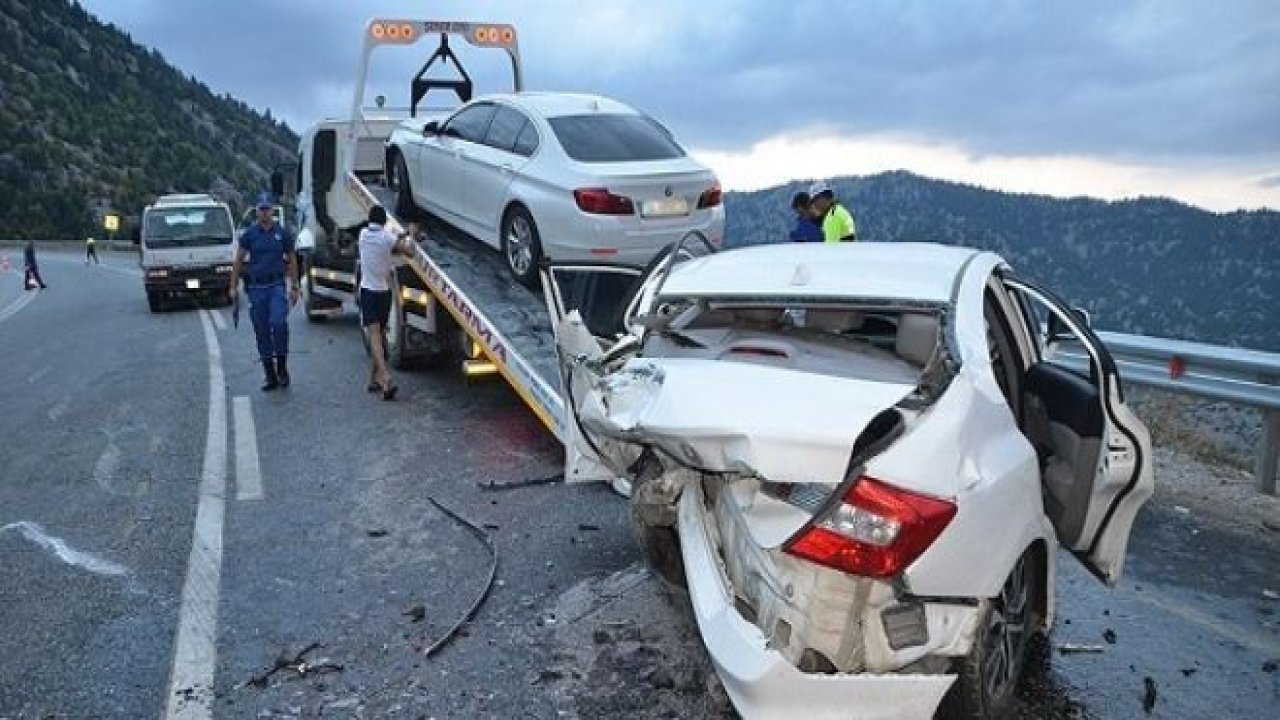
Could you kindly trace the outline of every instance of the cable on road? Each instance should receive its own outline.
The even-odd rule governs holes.
[[[426,498],[438,509],[451,519],[464,526],[481,541],[489,551],[491,561],[487,580],[482,591],[478,595],[464,617],[456,623],[440,638],[424,651],[424,656],[429,657],[441,649],[455,637],[462,627],[473,619],[488,596],[495,581],[498,562],[497,548],[486,531],[479,526],[442,504],[432,497]]]

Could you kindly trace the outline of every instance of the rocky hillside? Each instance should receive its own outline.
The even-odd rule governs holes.
[[[158,52],[141,47],[117,27],[100,22],[70,0],[0,0],[0,175],[0,238],[76,238],[91,230],[105,211],[135,216],[150,197],[170,191],[211,192],[235,204],[264,184],[275,164],[294,155],[297,139],[288,127],[226,95],[216,96],[207,86],[171,67]]]
[[[927,179],[902,171],[866,177],[834,179],[832,186],[856,216],[860,239],[882,241],[928,241],[998,251],[1020,274],[1044,284],[1069,301],[1089,310],[1096,328],[1280,351],[1280,213],[1272,211],[1211,213],[1166,199],[1151,198],[1114,202],[1080,198],[1066,199],[992,191],[977,187]],[[726,196],[727,243],[737,245],[785,241],[793,220],[788,208],[791,196],[805,186],[795,183],[750,193],[731,193]]]

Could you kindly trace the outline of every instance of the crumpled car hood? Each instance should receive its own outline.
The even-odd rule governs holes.
[[[707,471],[755,473],[773,482],[840,482],[845,476],[856,437],[875,416],[914,390],[912,385],[832,377],[755,364],[683,358],[631,358],[619,370],[598,378],[586,396],[579,399],[579,418],[590,431],[616,439],[655,445],[685,464]]]

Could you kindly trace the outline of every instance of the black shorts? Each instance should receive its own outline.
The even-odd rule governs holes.
[[[386,326],[388,321],[391,308],[392,300],[390,291],[375,291],[361,287],[359,301],[363,326],[375,324]]]

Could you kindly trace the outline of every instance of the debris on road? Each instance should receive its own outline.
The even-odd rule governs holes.
[[[1189,677],[1193,675],[1197,672],[1199,668],[1193,667],[1188,667],[1186,668],[1182,668],[1181,671],[1184,677]]]
[[[1145,692],[1143,698],[1143,708],[1146,713],[1150,713],[1153,709],[1155,705],[1157,697],[1157,690],[1155,680],[1147,675],[1144,679]]]
[[[415,605],[402,613],[402,615],[408,616],[412,622],[419,622],[425,618],[425,605]]]
[[[491,560],[488,576],[483,589],[477,596],[465,616],[451,627],[446,633],[424,651],[426,658],[431,656],[458,635],[463,626],[474,618],[493,586],[496,575],[498,560],[496,547],[487,532],[479,526],[445,506],[432,497],[427,497],[428,501],[451,519],[463,525],[483,543],[489,552]]]
[[[1274,600],[1280,599],[1280,593],[1274,590],[1270,589],[1265,589],[1262,591],[1263,597]]]
[[[1103,638],[1106,642],[1106,643],[1114,645],[1117,640],[1117,636],[1113,629],[1107,628],[1103,633]]]
[[[1280,660],[1273,659],[1264,662],[1262,666],[1263,673],[1274,674],[1280,664]]]
[[[578,527],[579,531],[599,531],[600,527],[597,525],[585,523],[579,523]]]
[[[379,528],[375,529],[371,529],[366,532],[367,536],[371,538],[379,538],[386,537],[389,533],[387,530]]]
[[[1104,652],[1104,648],[1102,645],[1088,644],[1063,643],[1058,646],[1058,650],[1062,655],[1073,654],[1095,654]]]
[[[318,659],[314,662],[306,660],[305,655],[323,646],[318,642],[313,642],[291,657],[286,654],[279,656],[269,670],[246,681],[244,686],[248,687],[263,688],[267,687],[269,679],[277,673],[283,670],[292,670],[300,677],[328,672],[343,672],[343,666],[327,658]]]
[[[482,490],[489,491],[499,491],[544,485],[549,485],[563,482],[563,475],[552,475],[541,478],[535,478],[518,480],[505,482],[491,481],[483,481],[477,482],[477,486]]]

